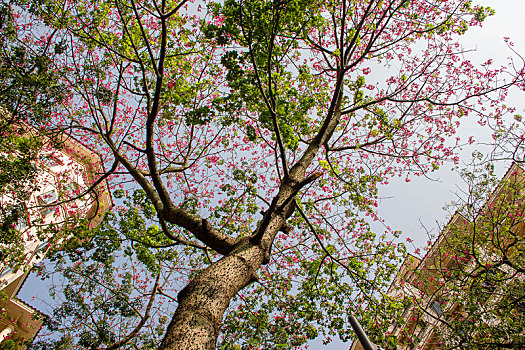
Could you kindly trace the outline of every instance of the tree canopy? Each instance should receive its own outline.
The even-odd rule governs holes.
[[[454,132],[464,118],[485,120],[508,113],[504,100],[508,87],[520,83],[520,73],[510,67],[474,66],[457,40],[470,27],[479,25],[492,10],[465,0],[386,0],[272,1],[250,0],[216,2],[111,0],[77,1],[40,0],[6,5],[24,35],[13,45],[33,49],[54,48],[50,64],[67,94],[55,103],[48,128],[68,133],[103,155],[107,171],[99,176],[112,182],[121,206],[94,232],[72,231],[73,238],[55,256],[58,268],[70,282],[63,290],[64,303],[50,319],[50,330],[62,330],[63,337],[42,342],[40,347],[133,348],[186,349],[295,348],[321,335],[328,343],[335,335],[345,341],[352,337],[347,315],[356,313],[368,328],[381,330],[378,312],[373,310],[405,250],[396,240],[397,233],[387,227],[381,232],[372,232],[369,224],[377,219],[378,186],[387,185],[390,178],[423,175],[439,168],[443,161],[458,161],[455,151],[464,142]],[[53,322],[63,317],[70,323]]]
[[[31,45],[26,40],[27,31],[23,30],[25,18],[19,18],[8,1],[0,1],[0,35],[2,39],[0,45],[0,167],[1,171],[0,176],[0,223],[0,256],[4,259],[9,259],[11,263],[18,262],[21,246],[14,243],[23,239],[20,234],[20,227],[28,220],[25,203],[35,189],[34,180],[37,174],[36,160],[43,143],[40,136],[51,134],[49,130],[40,129],[40,135],[36,135],[34,127],[42,126],[63,102],[64,90],[59,81],[53,62],[54,53],[47,45]]]

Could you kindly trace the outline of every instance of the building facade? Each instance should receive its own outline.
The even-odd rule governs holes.
[[[2,295],[0,325],[0,344],[8,340],[22,342],[31,341],[40,328],[43,321],[37,317],[37,311],[16,298],[17,294],[24,282],[32,266],[42,260],[50,248],[61,243],[62,239],[68,234],[63,232],[80,219],[85,219],[88,226],[93,227],[99,225],[104,215],[113,205],[106,182],[95,183],[103,171],[102,161],[98,155],[73,138],[63,135],[53,140],[47,138],[43,139],[36,163],[37,173],[30,188],[26,201],[22,204],[24,213],[16,228],[21,235],[22,242],[13,242],[13,256],[4,256],[0,269],[0,286]],[[14,200],[8,195],[3,195],[0,199],[2,207]],[[61,237],[57,237],[57,232],[62,232]]]
[[[382,342],[378,342],[382,348],[389,349],[476,349],[525,348],[525,274],[525,227],[523,213],[525,209],[525,172],[515,163],[482,205],[456,212],[423,258],[409,255],[400,268],[385,297],[386,302],[397,303],[398,312],[391,315],[391,322],[386,322],[382,329],[386,333]],[[351,349],[358,350],[362,349],[361,343],[355,342]],[[470,211],[471,215],[462,215]]]

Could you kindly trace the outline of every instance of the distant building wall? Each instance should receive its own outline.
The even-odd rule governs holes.
[[[474,221],[470,222],[457,212],[441,232],[423,259],[410,255],[406,258],[386,294],[394,299],[401,300],[408,298],[417,299],[418,303],[405,308],[401,316],[403,322],[392,322],[385,332],[396,337],[398,342],[397,349],[413,349],[430,350],[439,348],[442,343],[448,340],[442,336],[447,332],[442,322],[461,316],[461,298],[457,298],[454,304],[444,305],[440,300],[440,296],[447,291],[442,288],[443,282],[440,278],[440,273],[457,268],[460,263],[461,268],[468,272],[470,261],[461,262],[454,258],[450,250],[462,244],[462,238],[457,236],[463,232],[468,234],[472,223],[480,222],[491,216],[495,204],[511,200],[512,193],[506,193],[506,183],[525,183],[525,171],[516,164],[513,164],[483,207]],[[363,349],[360,343],[357,341],[352,344],[351,350],[359,350]],[[524,223],[520,223],[519,235],[525,235]],[[486,247],[486,255],[496,254]],[[478,247],[481,252],[485,247]],[[493,320],[487,320],[487,322],[498,322]],[[496,302],[489,298],[488,302]],[[477,240],[474,244],[481,244]]]
[[[94,187],[95,182],[103,172],[102,161],[98,155],[71,137],[62,135],[54,142],[46,138],[37,162],[38,173],[35,179],[37,190],[33,191],[25,204],[27,217],[17,228],[24,238],[21,263],[16,266],[0,265],[0,287],[7,300],[0,303],[2,317],[0,317],[0,343],[14,337],[30,340],[35,336],[42,324],[42,320],[36,318],[36,311],[16,298],[16,296],[32,266],[42,260],[53,242],[53,237],[41,233],[45,228],[54,225],[59,229],[80,219],[87,219],[90,227],[100,225],[104,215],[113,205],[106,181],[102,181]],[[0,197],[0,202],[8,203],[12,199],[7,195]],[[61,240],[55,240],[54,244],[59,244]]]

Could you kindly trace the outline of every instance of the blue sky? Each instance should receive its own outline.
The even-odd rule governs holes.
[[[434,182],[424,178],[417,178],[406,184],[404,179],[395,180],[381,191],[382,199],[379,210],[383,217],[387,218],[387,223],[394,228],[402,231],[413,239],[418,246],[423,247],[427,239],[426,231],[421,227],[421,223],[436,233],[439,224],[443,224],[447,218],[447,214],[442,208],[447,204],[456,199],[456,194],[462,185],[458,174],[451,170],[451,166],[445,166],[433,174]],[[495,66],[507,64],[509,56],[516,57],[508,48],[504,41],[504,37],[509,37],[515,44],[514,49],[525,56],[525,0],[484,0],[476,2],[492,7],[497,13],[493,16],[488,18],[482,28],[470,29],[463,38],[462,42],[466,48],[477,49],[470,58],[477,63],[481,63],[493,58]],[[474,122],[466,122],[458,133],[466,135],[475,135],[476,140],[487,139],[491,135],[482,129]],[[524,114],[525,106],[525,93],[516,90],[509,95],[508,104],[518,107],[517,113]],[[502,177],[510,163],[498,163],[496,167],[497,172]],[[468,162],[473,149],[467,149],[462,153],[463,161]]]

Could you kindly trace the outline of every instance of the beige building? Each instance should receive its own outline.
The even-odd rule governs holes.
[[[429,350],[438,348],[450,339],[450,328],[445,324],[464,319],[465,314],[463,301],[468,295],[462,295],[459,288],[452,289],[450,284],[454,282],[453,271],[461,271],[463,276],[468,276],[470,272],[475,270],[474,257],[470,261],[458,252],[476,248],[478,264],[494,264],[501,259],[501,248],[510,256],[523,253],[525,233],[523,218],[515,220],[508,208],[520,211],[517,207],[522,206],[523,190],[525,183],[525,172],[515,163],[508,171],[495,190],[484,204],[472,222],[468,220],[459,213],[455,214],[441,232],[425,256],[421,258],[411,255],[406,258],[386,294],[391,300],[408,301],[396,322],[390,322],[384,333],[397,338],[397,349],[416,349]],[[499,269],[513,277],[500,283],[484,285],[487,294],[482,303],[486,305],[494,305],[504,297],[506,286],[519,280],[518,287],[522,280],[525,289],[525,278],[508,266],[502,265]],[[506,226],[505,230],[511,229],[515,236],[512,241],[516,248],[509,248],[511,241],[507,236],[498,234],[495,225]],[[482,322],[495,324],[499,323],[498,317],[488,316]],[[363,349],[359,342],[354,342],[351,350],[359,350]],[[501,244],[496,250],[495,241]]]
[[[60,147],[54,147],[48,138],[39,152],[37,167],[38,171],[35,181],[38,189],[30,193],[29,199],[25,204],[27,218],[16,227],[22,235],[24,242],[23,247],[19,245],[20,256],[15,266],[5,258],[0,267],[1,308],[0,327],[0,343],[17,340],[25,341],[32,340],[41,327],[42,322],[34,309],[17,299],[16,295],[26,279],[31,267],[43,259],[48,249],[53,245],[60,244],[60,240],[43,231],[52,225],[59,230],[75,223],[80,218],[87,219],[90,226],[97,226],[112,205],[110,194],[105,181],[88,191],[103,170],[102,161],[98,155],[73,138],[63,136],[59,143]],[[12,199],[7,195],[0,197],[1,204],[8,204]]]

